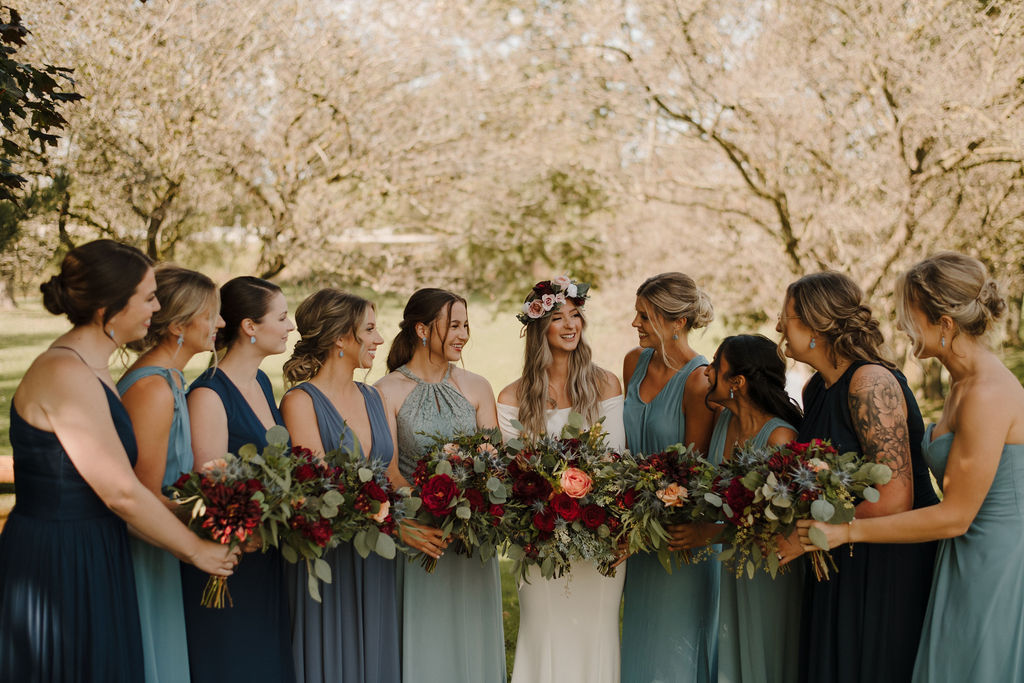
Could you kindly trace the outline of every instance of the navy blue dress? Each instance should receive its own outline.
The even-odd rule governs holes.
[[[189,652],[189,663],[193,683],[249,683],[256,681],[291,683],[295,680],[289,631],[289,614],[282,558],[278,551],[245,553],[227,584],[235,606],[216,609],[201,607],[200,602],[208,576],[190,565],[182,564],[182,587]],[[229,430],[228,451],[236,454],[244,444],[253,443],[261,450],[267,445],[266,430],[237,388],[223,372],[215,368],[203,373],[190,387],[189,391],[204,387],[215,391],[224,405]],[[282,425],[283,421],[274,401],[270,381],[261,370],[256,374],[277,425]]]
[[[79,474],[54,433],[38,429],[21,419],[12,403],[10,430],[16,485],[16,503],[0,536],[0,681],[7,683],[77,682],[136,683],[144,680],[142,647],[134,576],[125,523],[105,505]],[[138,454],[131,422],[117,395],[104,384],[104,390],[116,431],[132,465]]]
[[[806,571],[802,624],[800,680],[805,683],[904,683],[910,681],[931,587],[936,546],[934,542],[915,544],[855,544],[852,558],[846,545],[830,551],[839,571],[826,580],[817,581],[813,571]],[[814,374],[804,391],[804,419],[796,440],[828,439],[839,452],[862,451],[850,414],[848,398],[852,374],[867,362],[853,362],[837,382],[828,388],[820,374]],[[921,450],[924,425],[917,403],[901,372],[891,371],[901,386],[907,406],[915,509],[938,503]]]

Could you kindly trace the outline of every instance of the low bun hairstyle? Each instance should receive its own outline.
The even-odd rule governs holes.
[[[218,351],[228,349],[240,337],[240,325],[246,318],[258,323],[267,312],[271,299],[282,291],[279,286],[266,280],[251,276],[241,276],[230,280],[220,288],[221,315],[226,325],[218,331],[215,346]]]
[[[387,359],[387,368],[390,373],[410,361],[421,342],[416,333],[416,325],[422,323],[430,330],[428,334],[432,336],[436,328],[435,323],[443,310],[450,317],[451,306],[457,302],[468,305],[464,298],[447,290],[436,288],[426,288],[415,291],[405,306],[399,332],[393,341]],[[441,329],[447,334],[448,325],[447,321]]]
[[[706,327],[714,318],[714,310],[709,296],[697,286],[692,277],[679,272],[667,272],[648,278],[636,289],[636,295],[647,301],[659,315],[669,322],[686,318],[686,330]]]
[[[373,303],[358,296],[333,288],[324,288],[306,298],[296,309],[295,320],[300,337],[294,348],[291,356],[285,363],[283,369],[285,377],[291,385],[311,379],[320,371],[330,354],[334,352],[335,343],[338,339],[350,334],[361,344],[358,332],[369,310],[376,308]]]
[[[157,284],[156,295],[161,307],[152,317],[148,333],[143,339],[127,343],[127,347],[142,354],[155,347],[170,334],[169,329],[171,325],[187,325],[213,302],[217,301],[217,288],[214,282],[204,274],[169,263],[160,263],[155,268],[155,275]]]
[[[763,335],[738,335],[726,337],[716,351],[712,364],[717,371],[723,358],[728,365],[728,376],[716,375],[716,385],[719,380],[737,376],[745,376],[748,394],[752,402],[761,410],[770,415],[781,418],[798,430],[802,418],[801,410],[786,391],[786,365],[777,352],[776,344]]]
[[[957,326],[956,334],[962,332],[973,337],[987,337],[994,329],[994,324],[1006,310],[1006,303],[1001,294],[997,282],[992,279],[983,263],[977,259],[963,254],[948,251],[936,254],[916,264],[899,278],[896,289],[899,325],[910,335],[916,346],[921,342],[909,310],[911,306],[918,308],[933,325],[943,316],[949,316]]]
[[[103,308],[104,312],[101,323],[105,326],[110,319],[124,308],[153,263],[151,259],[137,248],[107,239],[100,239],[78,246],[67,253],[61,264],[60,273],[52,277],[40,286],[44,308],[54,315],[65,315],[73,326],[88,324],[93,321],[97,312]]]
[[[838,366],[839,359],[861,360],[880,364],[890,369],[895,369],[895,365],[889,360],[879,322],[873,317],[871,309],[864,303],[861,288],[849,277],[834,270],[807,275],[787,286],[786,299],[793,302],[795,314],[826,344],[834,366]]]

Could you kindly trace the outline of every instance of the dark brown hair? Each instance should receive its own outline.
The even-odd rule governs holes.
[[[229,280],[220,288],[221,315],[225,322],[225,327],[218,331],[216,341],[216,350],[228,349],[238,338],[242,321],[250,319],[258,323],[267,312],[271,299],[282,290],[279,286],[266,280],[251,276],[241,276]]]
[[[435,323],[444,310],[450,322],[451,306],[457,302],[467,305],[464,298],[450,291],[438,288],[425,288],[415,291],[405,306],[399,332],[393,341],[387,359],[387,368],[390,373],[404,365],[413,357],[416,348],[421,342],[416,333],[416,325],[421,323],[429,327],[428,338],[433,335],[436,327]],[[447,334],[448,322],[440,330]]]

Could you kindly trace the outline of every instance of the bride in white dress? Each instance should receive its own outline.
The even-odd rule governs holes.
[[[588,426],[603,416],[609,444],[617,450],[625,447],[622,388],[616,375],[592,364],[590,348],[582,338],[585,323],[581,308],[586,298],[587,286],[571,282],[566,276],[534,286],[519,317],[525,326],[526,346],[523,376],[502,390],[498,397],[498,421],[505,441],[520,435],[511,423],[517,419],[529,436],[544,433],[558,436],[572,411],[582,414]],[[614,577],[603,577],[592,563],[574,563],[570,572],[558,579],[543,579],[536,565],[529,570],[529,582],[519,586],[520,624],[511,683],[619,683],[619,611],[625,576],[625,564],[620,565]]]

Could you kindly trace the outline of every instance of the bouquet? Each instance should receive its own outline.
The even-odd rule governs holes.
[[[509,491],[506,482],[506,474],[500,454],[501,434],[493,427],[470,434],[457,434],[449,438],[435,437],[435,443],[418,462],[412,476],[416,498],[409,499],[421,501],[416,519],[423,524],[440,528],[446,537],[451,536],[454,540],[452,548],[455,552],[471,557],[478,551],[483,563],[493,558],[504,537],[502,528]],[[435,570],[437,559],[423,555],[420,564],[429,572]]]
[[[866,461],[854,452],[839,454],[827,441],[813,440],[808,443],[793,442],[783,446],[756,448],[748,446],[737,448],[731,459],[723,461],[710,488],[703,497],[707,505],[705,516],[723,523],[719,539],[730,546],[717,556],[739,576],[745,571],[750,578],[762,566],[774,579],[779,569],[776,537],[791,535],[799,519],[812,519],[836,524],[849,522],[854,518],[855,506],[860,500],[877,501],[880,495],[875,486],[887,483],[892,475],[890,468],[883,464]],[[812,528],[811,540],[822,549],[811,552],[811,560],[818,580],[829,577],[829,565],[836,569],[823,535]]]
[[[557,578],[569,571],[573,561],[592,561],[605,576],[614,576],[613,564],[617,558],[617,543],[612,535],[622,527],[610,507],[614,498],[601,472],[617,456],[608,449],[600,422],[584,431],[582,416],[572,412],[560,438],[544,436],[525,443],[519,440],[509,442],[508,447],[518,452],[506,465],[507,476],[513,487],[506,515],[509,522],[506,554],[514,561],[513,571],[525,582],[529,566],[538,564],[543,578]],[[521,432],[521,424],[513,423]]]
[[[673,553],[669,551],[667,526],[694,521],[698,503],[714,477],[715,467],[690,446],[676,444],[662,452],[646,455],[625,453],[607,469],[611,490],[616,494],[611,508],[623,526],[618,537],[626,539],[629,553],[656,551],[660,562],[667,572],[672,573],[672,565],[690,564],[691,553],[687,551]]]

